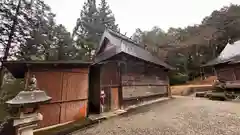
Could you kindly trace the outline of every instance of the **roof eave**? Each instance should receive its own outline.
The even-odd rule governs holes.
[[[65,68],[67,64],[68,69],[70,67],[86,67],[86,68],[91,66],[91,62],[82,62],[74,61],[70,62],[66,61],[3,61],[2,63],[4,67],[6,67],[12,74],[15,78],[24,78],[25,72],[29,71],[28,70],[28,66],[38,66],[36,67],[43,66],[50,66],[51,64],[51,67],[61,65],[66,65],[64,66]]]

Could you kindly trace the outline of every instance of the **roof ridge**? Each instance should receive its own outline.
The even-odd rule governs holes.
[[[107,29],[107,31],[113,34],[114,34],[117,36],[119,36],[117,35],[116,34],[119,34],[120,37],[121,35],[121,38],[126,38],[124,39],[130,42],[135,43],[133,44],[142,48],[143,48],[141,44],[138,43],[132,39],[125,35],[117,31],[111,30],[112,29]]]
[[[150,54],[154,57],[156,57],[160,60],[161,60],[163,59],[159,58],[157,54],[155,54],[152,52],[146,49],[140,44],[136,42],[130,38],[123,34],[117,31],[112,30],[110,29],[106,29],[107,31],[113,34],[114,34],[117,36],[119,35],[117,35],[116,34],[118,34],[122,37],[119,38],[125,38],[125,40],[127,40],[129,42],[133,43],[135,46],[140,48],[144,50],[145,52]]]

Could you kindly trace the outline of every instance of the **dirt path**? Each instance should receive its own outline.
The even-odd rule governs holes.
[[[126,114],[103,122],[90,128],[79,131],[74,133],[73,135],[140,135],[138,134],[145,135],[240,135],[240,110],[239,103],[224,102],[207,100],[208,99],[201,99],[190,97],[178,97],[175,99],[167,102],[159,103],[149,106],[140,108]]]

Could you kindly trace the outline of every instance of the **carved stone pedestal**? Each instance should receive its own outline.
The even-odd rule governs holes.
[[[18,127],[17,128],[17,135],[33,135],[33,131],[36,126],[37,128],[37,124],[41,119],[42,121],[43,117],[40,113],[36,113],[26,114],[21,113],[20,117],[19,119],[15,119],[14,122],[14,126]]]

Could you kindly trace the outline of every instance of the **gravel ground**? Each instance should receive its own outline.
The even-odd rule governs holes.
[[[176,99],[172,100],[166,102],[158,103],[148,106],[139,108],[122,116],[116,117],[105,121],[92,127],[87,129],[83,129],[72,134],[73,135],[240,135],[240,104],[231,102],[221,101],[212,101],[210,100],[191,97],[177,97]]]

